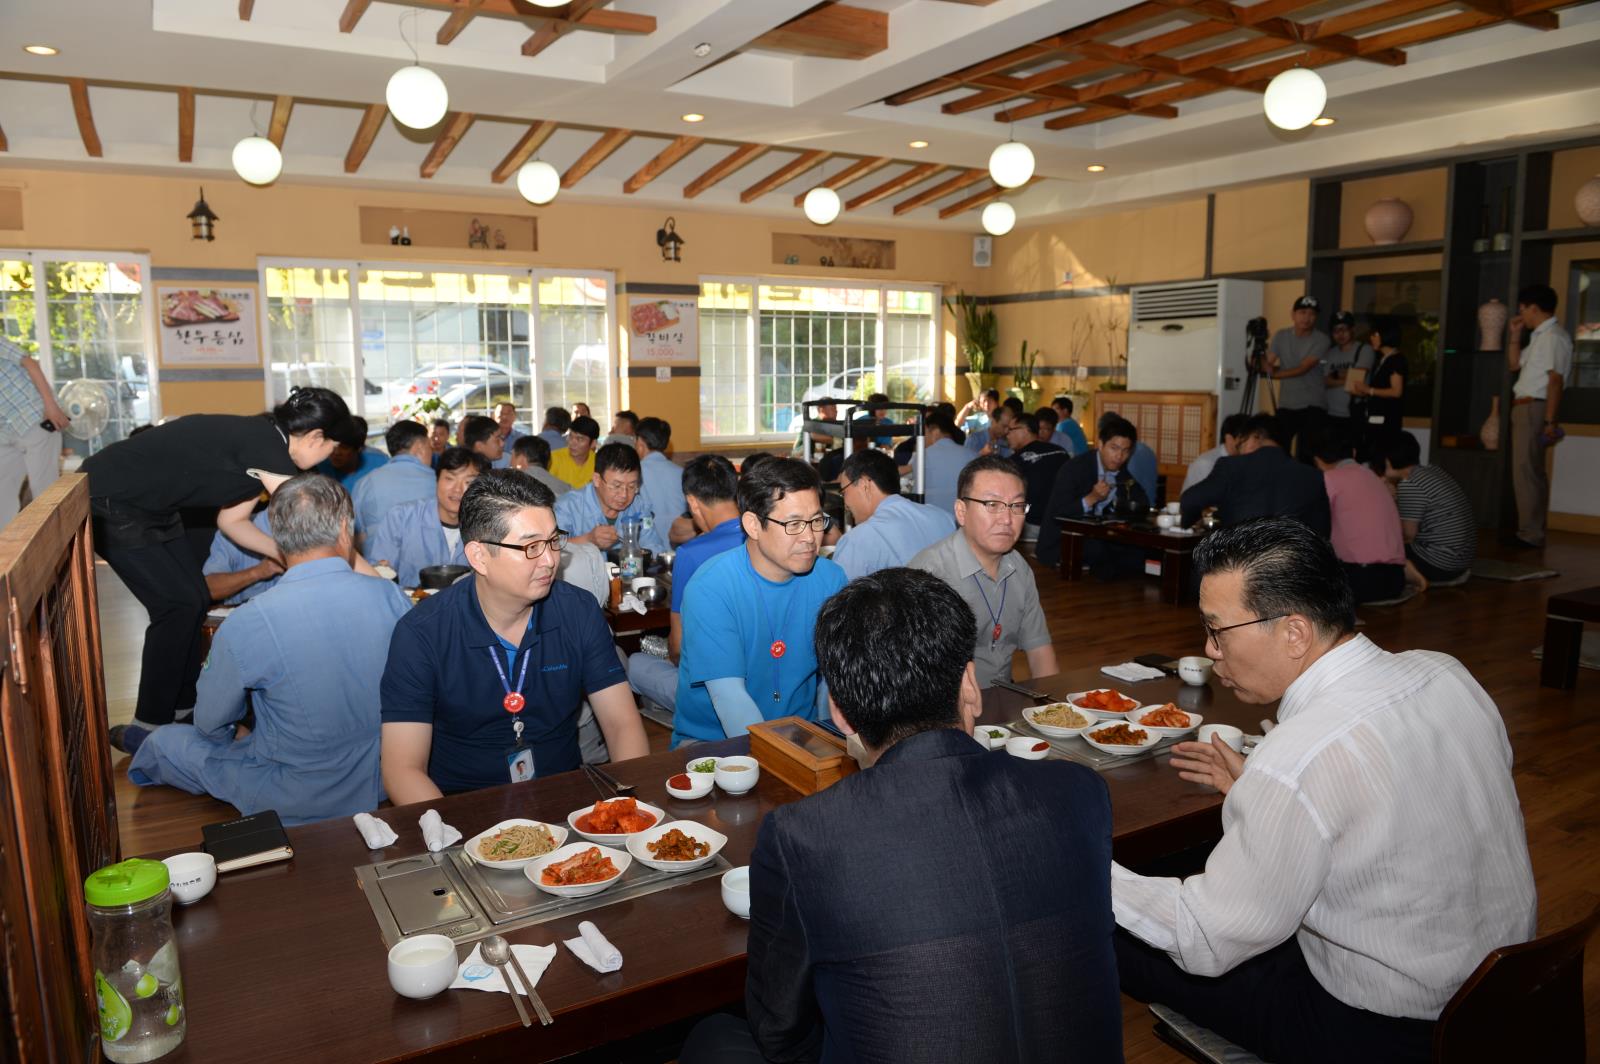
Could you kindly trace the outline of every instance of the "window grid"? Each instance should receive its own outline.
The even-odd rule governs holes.
[[[746,386],[746,371],[750,358],[750,305],[752,288],[748,285],[703,284],[699,321],[701,358],[700,413],[702,437],[722,436],[753,437],[755,420],[751,392]]]
[[[354,345],[351,326],[352,297],[347,268],[282,267],[265,269],[267,325],[266,342],[274,400],[281,401],[293,387],[310,386],[328,387],[341,395],[353,411],[359,409],[355,386]]]
[[[537,352],[543,406],[560,405],[570,410],[575,402],[585,402],[604,433],[611,427],[610,387],[612,374],[608,340],[608,284],[600,279],[578,276],[550,276],[539,280],[539,342]]]

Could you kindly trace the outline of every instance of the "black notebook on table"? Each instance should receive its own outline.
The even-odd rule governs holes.
[[[202,827],[203,842],[202,849],[215,858],[218,873],[289,859],[294,855],[289,839],[276,811],[268,810],[253,815]]]

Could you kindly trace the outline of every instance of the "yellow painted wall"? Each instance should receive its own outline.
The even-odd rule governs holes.
[[[1213,273],[1218,276],[1272,269],[1303,267],[1305,263],[1307,221],[1309,205],[1309,183],[1306,179],[1221,191],[1215,195],[1213,222]]]
[[[1366,211],[1380,199],[1388,197],[1398,198],[1410,206],[1413,212],[1413,223],[1401,240],[1405,242],[1442,239],[1444,234],[1447,185],[1447,171],[1442,168],[1412,171],[1349,182],[1342,186],[1339,248],[1367,247],[1374,243],[1363,226]]]

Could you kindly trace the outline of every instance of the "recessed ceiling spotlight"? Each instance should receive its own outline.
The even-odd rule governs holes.
[[[697,123],[703,121],[705,117],[703,114],[690,112],[682,115],[681,120],[688,123]]]
[[[1311,124],[1318,127],[1327,127],[1335,124],[1337,119],[1330,116],[1323,116],[1313,120]]]
[[[710,54],[712,50],[712,45],[706,42],[702,42],[694,46],[693,51],[697,57],[704,57]]]
[[[1106,171],[1106,165],[1095,163],[1087,165],[1086,170],[1091,173],[1100,173]]]
[[[48,57],[59,55],[59,49],[45,44],[29,44],[24,46],[23,50],[32,55]]]
[[[915,149],[928,148],[929,142],[925,140],[914,140],[909,142],[908,147]]]

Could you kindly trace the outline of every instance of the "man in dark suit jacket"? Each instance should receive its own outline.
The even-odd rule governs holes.
[[[823,791],[770,812],[761,827],[752,861],[746,1004],[748,1024],[725,1015],[701,1023],[681,1051],[683,1064],[717,1061],[930,1062],[1121,1061],[1121,1024],[1110,900],[1110,808],[1105,784],[1095,772],[1065,760],[1025,761],[980,745],[971,736],[982,703],[972,663],[973,612],[942,579],[917,570],[891,568],[859,578],[827,600],[817,620],[816,649],[835,724],[859,736],[875,764]]]
[[[1142,486],[1133,478],[1127,466],[1137,444],[1137,430],[1129,421],[1112,413],[1102,418],[1097,426],[1098,446],[1064,463],[1039,521],[1040,531],[1035,555],[1041,563],[1054,566],[1060,563],[1060,517],[1076,517],[1089,513],[1107,516],[1133,517],[1149,512],[1150,501]],[[1099,577],[1142,574],[1145,552],[1135,547],[1092,540],[1085,544],[1084,560]]]
[[[1236,456],[1219,458],[1209,477],[1183,492],[1181,499],[1181,521],[1186,528],[1196,522],[1205,508],[1214,506],[1224,527],[1260,516],[1293,516],[1325,538],[1331,534],[1331,515],[1322,472],[1293,460],[1278,440],[1278,423],[1269,415],[1256,415],[1247,426]]]

